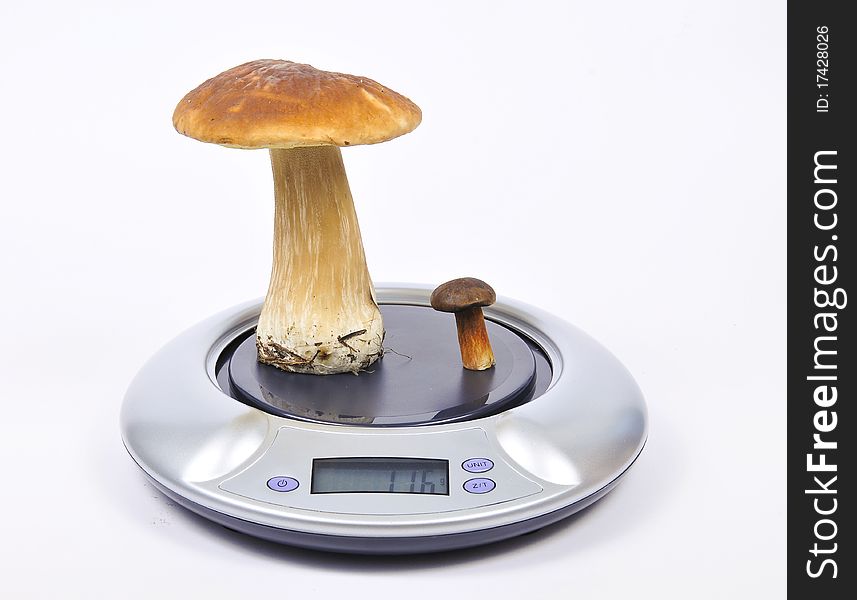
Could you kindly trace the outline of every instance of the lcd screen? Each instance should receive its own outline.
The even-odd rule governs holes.
[[[435,459],[393,458],[369,457],[337,458],[314,459],[313,464],[311,490],[312,494],[331,493],[399,493],[448,495],[448,461]]]

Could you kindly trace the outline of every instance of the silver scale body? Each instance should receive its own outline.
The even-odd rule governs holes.
[[[128,452],[159,488],[188,507],[229,526],[251,524],[266,532],[283,532],[282,540],[269,533],[255,534],[288,543],[331,550],[341,549],[335,540],[352,541],[341,546],[342,551],[385,552],[371,545],[375,539],[397,540],[396,551],[432,551],[480,544],[480,532],[502,531],[518,523],[547,524],[551,514],[564,516],[584,507],[611,489],[639,455],[648,436],[645,401],[633,378],[615,357],[582,331],[540,309],[510,299],[500,298],[485,310],[486,317],[529,338],[542,348],[551,363],[552,377],[548,391],[527,403],[492,416],[469,421],[425,426],[371,427],[303,422],[276,416],[246,405],[225,394],[216,383],[215,364],[220,353],[234,339],[254,327],[262,305],[258,300],[226,310],[185,331],[151,358],[132,383],[126,395],[121,416],[122,437]],[[407,494],[311,494],[310,478],[313,458],[371,456],[445,459],[449,461],[449,495]],[[431,287],[395,284],[377,287],[378,303],[428,306]],[[290,476],[301,482],[297,489],[286,493],[270,490],[265,483],[273,476]],[[488,476],[497,486],[486,494],[471,494],[463,488],[465,480]],[[489,472],[471,475],[462,468],[463,461],[486,457],[495,463]],[[485,534],[486,541],[511,536]],[[519,528],[514,535],[536,527]]]

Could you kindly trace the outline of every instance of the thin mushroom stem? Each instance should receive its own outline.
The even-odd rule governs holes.
[[[367,268],[358,222],[339,148],[333,145],[270,150],[275,193],[274,251],[270,284],[257,327],[257,345],[259,360],[288,371],[317,374],[356,372],[366,368],[383,354],[383,323]]]
[[[494,356],[488,336],[483,313],[481,307],[472,307],[456,312],[455,316],[462,361],[465,368],[471,370],[485,370],[492,367],[495,363]]]

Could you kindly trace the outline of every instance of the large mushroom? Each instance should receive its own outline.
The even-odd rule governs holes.
[[[293,372],[323,375],[363,370],[383,355],[384,328],[367,268],[358,222],[339,147],[383,142],[411,131],[421,122],[421,110],[410,100],[368,78],[318,70],[308,65],[280,60],[258,60],[235,67],[207,81],[186,95],[174,110],[173,123],[178,132],[198,140],[236,148],[269,148],[274,177],[275,209],[273,263],[269,287],[256,330],[259,361]]]

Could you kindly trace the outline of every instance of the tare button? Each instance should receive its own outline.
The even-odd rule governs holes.
[[[490,492],[495,489],[496,485],[493,480],[486,478],[474,478],[466,481],[463,486],[466,492],[477,494],[482,494]]]
[[[462,462],[462,468],[469,473],[481,473],[489,471],[494,467],[494,463],[490,459],[484,458],[472,458]]]

